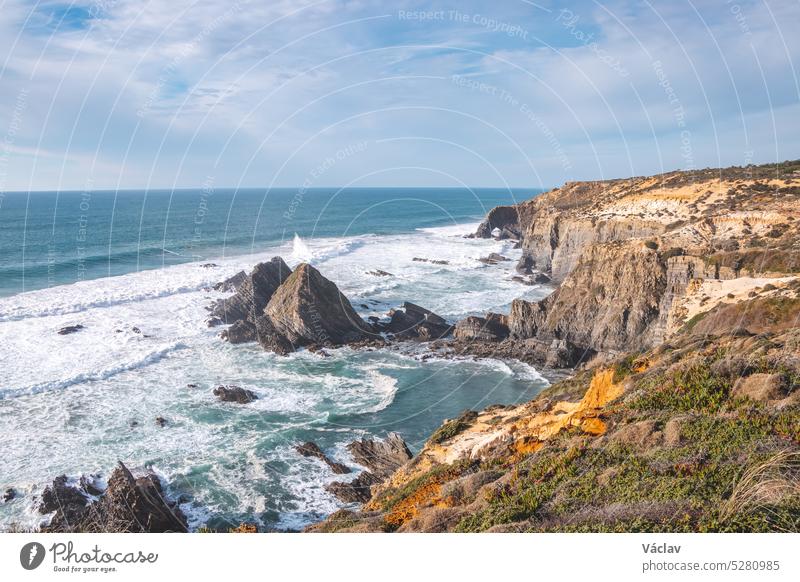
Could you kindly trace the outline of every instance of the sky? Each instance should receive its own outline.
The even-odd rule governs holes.
[[[130,188],[397,186],[549,188],[566,182],[653,174],[671,170],[763,163],[800,158],[800,34],[800,3],[796,0],[670,0],[549,2],[528,0],[397,2],[370,0],[103,0],[67,2],[0,0],[0,191],[83,190]]]

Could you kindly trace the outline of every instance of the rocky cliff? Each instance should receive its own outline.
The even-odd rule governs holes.
[[[508,236],[519,232],[524,252],[519,269],[547,272],[558,283],[552,294],[540,302],[515,301],[508,316],[469,317],[456,324],[454,347],[481,356],[508,357],[558,366],[581,365],[572,377],[552,385],[531,402],[515,406],[492,406],[445,421],[413,459],[371,489],[369,499],[359,511],[340,510],[309,531],[800,531],[800,255],[800,162],[779,165],[667,174],[650,178],[569,184],[515,207],[491,212],[475,236]]]
[[[504,207],[490,213],[475,236],[491,236],[491,227],[520,232],[523,254],[517,269],[526,272],[546,272],[558,285],[551,296],[540,302],[515,301],[507,320],[511,341],[528,341],[535,360],[550,365],[572,366],[599,356],[606,358],[628,351],[653,348],[681,328],[692,317],[721,303],[738,301],[768,284],[786,285],[800,269],[800,252],[796,243],[800,238],[800,163],[795,162],[772,166],[671,173],[653,177],[597,182],[570,183],[521,204],[513,212]]]

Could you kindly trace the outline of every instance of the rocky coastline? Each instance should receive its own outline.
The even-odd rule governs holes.
[[[346,448],[356,464],[365,468],[353,480],[332,482],[326,489],[349,506],[307,529],[316,532],[353,531],[767,531],[800,529],[800,250],[800,161],[768,166],[675,172],[651,177],[570,183],[517,205],[494,208],[471,237],[516,241],[523,254],[516,268],[522,281],[553,282],[554,292],[539,302],[515,299],[508,314],[488,313],[451,322],[409,300],[381,318],[362,319],[335,284],[307,262],[292,270],[279,256],[219,283],[214,289],[232,294],[209,307],[208,326],[226,325],[220,339],[236,344],[257,342],[263,349],[283,356],[302,348],[325,355],[325,350],[347,345],[356,348],[395,347],[413,343],[440,357],[474,357],[516,360],[569,373],[533,401],[517,406],[494,406],[446,420],[414,457],[398,434],[353,442]],[[42,496],[42,513],[54,513],[46,529],[52,531],[186,531],[186,520],[174,504],[164,499],[157,476],[134,477],[121,462],[103,492],[59,478]],[[297,455],[315,458],[338,474],[351,473],[351,468],[310,442],[297,444]],[[256,395],[221,385],[214,393],[222,400],[247,405]],[[751,503],[747,483],[780,484],[763,504]],[[119,500],[133,500],[133,514],[119,514]],[[491,254],[483,262],[495,264],[509,259]]]

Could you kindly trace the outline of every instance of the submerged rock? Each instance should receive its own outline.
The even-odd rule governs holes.
[[[213,393],[220,401],[227,402],[233,402],[241,404],[246,404],[254,401],[258,399],[258,396],[252,391],[236,386],[230,385],[229,386],[221,385],[214,388]]]
[[[15,489],[13,488],[8,488],[4,491],[3,498],[4,503],[7,503],[11,501],[17,497],[17,493]]]
[[[418,257],[414,257],[411,261],[418,262],[424,262],[439,265],[449,265],[449,261],[424,258]]]
[[[502,262],[512,261],[509,258],[504,256],[497,253],[491,253],[486,257],[482,257],[477,260],[483,263],[493,265]]]
[[[62,474],[54,479],[53,483],[45,488],[42,494],[38,509],[41,514],[55,513],[49,525],[49,531],[69,531],[70,526],[79,524],[83,519],[86,508],[89,503],[89,494],[78,486],[69,483],[68,477]]]
[[[328,465],[335,474],[346,474],[351,472],[351,469],[341,463],[336,462],[330,459],[321,449],[316,443],[309,441],[295,447],[295,450],[301,455],[305,457],[311,457],[319,459]]]
[[[60,335],[65,335],[72,334],[85,329],[85,326],[81,324],[71,325],[60,328],[57,333]]]
[[[384,277],[393,276],[393,274],[383,270],[377,269],[372,271],[368,271],[367,274],[375,276]]]

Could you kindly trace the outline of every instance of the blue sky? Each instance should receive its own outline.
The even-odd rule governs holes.
[[[548,187],[572,180],[642,175],[677,169],[766,162],[800,157],[800,37],[794,29],[800,21],[800,3],[793,0],[726,0],[606,2],[531,2],[524,0],[437,2],[383,2],[368,0],[275,0],[267,1],[105,0],[66,2],[4,0],[0,22],[0,190],[172,187],[363,186],[487,186]]]

